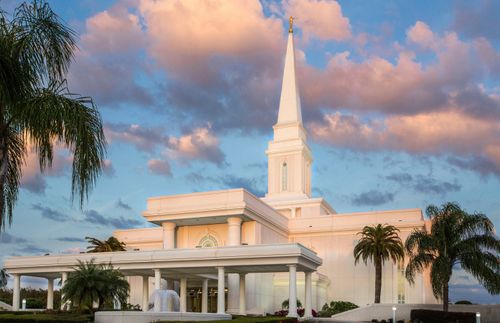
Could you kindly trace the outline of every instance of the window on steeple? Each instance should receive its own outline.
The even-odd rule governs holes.
[[[281,185],[282,187],[282,191],[286,191],[287,189],[287,164],[285,161],[282,165],[282,181]]]

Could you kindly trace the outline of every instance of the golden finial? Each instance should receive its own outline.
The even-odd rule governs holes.
[[[289,18],[289,33],[293,33],[293,22],[294,18],[295,17],[291,16]]]

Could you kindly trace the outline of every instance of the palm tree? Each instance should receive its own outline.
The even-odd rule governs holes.
[[[6,286],[8,281],[9,275],[6,271],[6,270],[7,269],[4,268],[0,269],[0,288],[2,288]]]
[[[74,272],[70,273],[62,289],[63,297],[63,302],[73,301],[71,302],[76,305],[79,310],[86,308],[92,309],[94,301],[98,303],[98,309],[102,309],[105,301],[117,299],[121,303],[126,303],[129,292],[129,284],[126,280],[124,275],[119,271],[114,269],[112,265],[95,264],[94,259],[84,263],[80,261],[78,265],[74,268]]]
[[[126,247],[125,243],[120,241],[116,238],[112,236],[105,240],[104,241],[91,237],[85,237],[85,238],[88,242],[91,245],[86,248],[88,249],[87,253],[105,252],[122,251],[126,251],[125,247]]]
[[[9,20],[0,9],[0,208],[0,229],[5,228],[7,220],[11,224],[13,210],[17,199],[23,164],[29,147],[38,153],[40,170],[42,171],[51,166],[54,153],[54,144],[58,142],[68,148],[73,155],[72,188],[71,199],[79,195],[80,207],[102,171],[105,152],[105,139],[100,115],[91,98],[78,96],[70,93],[67,87],[65,77],[76,48],[74,31],[67,27],[43,0],[35,0],[31,3],[23,3],[14,12]]]
[[[455,203],[445,203],[440,208],[433,205],[427,206],[426,213],[433,223],[430,232],[419,230],[413,231],[406,241],[405,248],[410,258],[405,273],[409,282],[414,283],[415,275],[430,266],[430,275],[433,292],[435,296],[443,301],[443,310],[448,312],[449,290],[449,283],[454,265],[460,265],[463,269],[471,274],[492,294],[500,294],[500,259],[498,255],[500,251],[500,241],[495,237],[493,223],[483,214],[477,213],[469,214],[463,210]]]
[[[404,251],[402,242],[398,235],[399,229],[391,225],[385,225],[379,224],[376,226],[365,226],[361,232],[357,232],[362,236],[354,249],[355,264],[357,264],[360,258],[361,258],[366,265],[369,258],[374,263],[376,276],[375,283],[375,303],[380,303],[381,288],[382,280],[382,267],[385,261],[391,259],[394,263],[404,258]]]

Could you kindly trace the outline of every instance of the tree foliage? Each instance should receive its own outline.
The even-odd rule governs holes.
[[[106,301],[118,300],[120,303],[125,304],[129,293],[129,284],[122,273],[114,269],[111,264],[106,265],[100,264],[96,264],[93,259],[85,263],[80,261],[74,272],[70,273],[62,289],[63,297],[64,302],[72,301],[77,306],[79,310],[87,308],[92,310],[94,301],[98,303],[98,309],[101,309]]]
[[[126,243],[119,241],[116,237],[111,236],[106,240],[101,240],[91,237],[85,237],[89,244],[90,244],[87,248],[89,253],[103,252],[126,251]]]
[[[5,268],[1,268],[3,269],[0,269],[0,288],[2,288],[6,286],[8,281],[9,274],[7,273]]]
[[[362,231],[357,234],[362,236],[361,237],[354,249],[355,264],[357,264],[361,258],[366,265],[369,259],[375,266],[376,275],[375,284],[375,303],[380,303],[380,299],[382,279],[382,265],[388,260],[395,262],[404,258],[404,250],[402,242],[398,235],[399,231],[395,226],[379,224],[375,226],[365,226]]]
[[[432,226],[430,232],[419,230],[413,231],[406,241],[405,248],[410,258],[406,270],[406,277],[410,283],[414,283],[416,274],[430,267],[430,275],[433,292],[435,296],[443,301],[443,310],[448,311],[448,295],[449,283],[454,267],[459,266],[471,274],[492,294],[500,294],[500,242],[494,233],[494,226],[485,214],[477,213],[470,214],[461,209],[457,203],[447,203],[439,207],[433,205],[427,206],[426,213],[431,221]]]
[[[55,144],[60,143],[72,153],[72,199],[78,195],[81,206],[102,170],[105,153],[105,139],[100,115],[91,98],[74,95],[69,91],[65,78],[76,48],[75,33],[53,12],[48,4],[42,0],[35,0],[30,3],[23,3],[16,9],[10,18],[0,9],[0,229],[5,228],[6,222],[11,223],[13,210],[17,199],[23,164],[28,150],[32,150],[38,154],[39,167],[42,172],[52,165]]]

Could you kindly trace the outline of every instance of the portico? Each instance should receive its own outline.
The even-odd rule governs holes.
[[[296,308],[291,304],[296,304],[297,294],[296,275],[297,271],[305,272],[307,278],[308,273],[315,271],[322,262],[315,252],[297,243],[244,246],[233,246],[205,249],[178,249],[143,251],[132,251],[88,254],[27,257],[13,257],[6,260],[5,266],[14,277],[14,294],[13,298],[14,310],[19,310],[14,306],[19,303],[19,290],[22,276],[46,277],[50,288],[54,278],[65,276],[72,271],[79,261],[89,261],[93,258],[96,263],[111,263],[126,276],[142,276],[145,282],[150,276],[154,276],[155,289],[159,288],[161,278],[180,280],[180,312],[186,312],[187,281],[200,281],[203,287],[202,298],[202,312],[206,311],[208,288],[208,280],[217,280],[217,314],[226,314],[225,293],[225,286],[227,275],[234,274],[238,279],[238,312],[244,315],[246,302],[245,275],[251,273],[266,273],[289,272],[289,282],[290,316],[297,316]],[[306,291],[312,287],[310,278],[305,286],[306,292],[306,314],[311,312],[310,294]],[[143,283],[143,311],[147,308],[149,292],[147,283]]]

